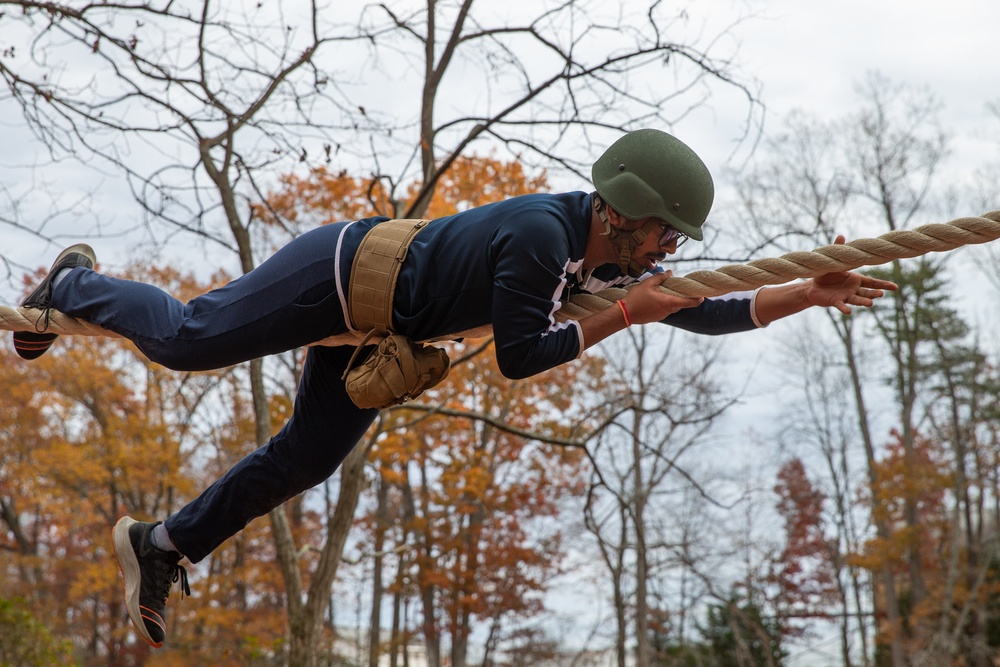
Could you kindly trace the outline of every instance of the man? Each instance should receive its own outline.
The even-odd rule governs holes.
[[[803,282],[710,300],[667,295],[656,288],[668,275],[657,264],[688,238],[699,240],[715,194],[709,170],[691,149],[671,135],[655,130],[640,130],[621,137],[595,163],[592,174],[596,192],[521,196],[429,222],[412,240],[396,281],[392,312],[393,330],[414,340],[428,340],[492,324],[499,367],[508,378],[525,378],[572,360],[603,339],[631,325],[661,322],[709,335],[758,328],[811,306],[831,306],[849,314],[851,306],[868,306],[896,285],[845,271]],[[74,246],[61,254],[46,277],[21,305],[56,310],[109,329],[133,341],[150,360],[181,371],[217,368],[306,345],[353,330],[348,307],[352,262],[366,234],[387,219],[380,217],[323,226],[294,240],[253,271],[184,305],[153,286],[108,277],[94,272],[95,256],[87,245]],[[173,581],[189,589],[181,557],[198,562],[251,521],[332,475],[375,418],[378,410],[358,408],[348,396],[342,376],[352,356],[352,348],[315,346],[309,350],[291,419],[270,442],[245,458],[185,507],[162,522],[146,523],[123,517],[114,528],[114,546],[124,578],[128,613],[141,637],[156,648],[165,639],[165,604]],[[554,316],[567,294],[638,282],[620,302],[576,321],[558,322]],[[42,330],[15,334],[15,348],[24,358],[35,358],[46,351],[56,336]]]

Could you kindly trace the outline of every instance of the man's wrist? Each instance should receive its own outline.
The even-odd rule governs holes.
[[[760,327],[764,327],[777,320],[802,311],[814,305],[809,301],[809,289],[810,285],[808,281],[761,289],[755,294],[752,305],[753,319]]]

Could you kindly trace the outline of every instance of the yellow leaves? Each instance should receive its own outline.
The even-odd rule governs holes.
[[[866,541],[864,550],[860,553],[851,553],[846,555],[846,562],[853,566],[876,572],[887,563],[891,563],[895,567],[901,567],[904,562],[906,551],[905,543],[897,539],[885,539],[876,537]]]
[[[81,561],[72,563],[71,570],[72,580],[68,590],[71,602],[82,602],[90,598],[98,591],[116,590],[119,585],[118,574],[115,569],[107,567],[107,561]]]
[[[0,346],[0,362],[6,371],[0,375],[0,494],[12,517],[0,537],[17,560],[0,572],[0,590],[32,592],[32,584],[60,634],[85,642],[97,631],[107,638],[109,651],[117,653],[134,638],[122,623],[119,576],[110,549],[110,530],[117,518],[126,512],[141,520],[163,519],[196,493],[208,471],[203,458],[195,468],[186,464],[194,451],[203,456],[206,444],[225,445],[228,436],[237,450],[252,442],[253,425],[241,408],[240,387],[232,386],[233,370],[187,374],[171,372],[140,358],[130,344],[117,339],[64,337],[42,358],[30,363],[17,359],[7,343]],[[145,267],[142,272],[183,298],[204,291],[206,286],[170,270]],[[170,603],[175,620],[198,608],[189,601],[178,604],[176,587]],[[247,664],[238,651],[240,637],[235,637],[228,651],[233,665]],[[277,613],[262,624],[281,635],[280,602]],[[221,274],[213,277],[213,284],[228,280]]]
[[[954,487],[954,480],[947,457],[938,443],[916,434],[907,441],[901,433],[894,433],[882,459],[874,464],[875,482],[869,489],[869,502],[878,533],[864,543],[860,552],[847,555],[847,564],[870,571],[876,584],[876,606],[886,608],[885,579],[879,574],[888,573],[894,577],[894,594],[899,601],[904,622],[899,628],[881,624],[882,642],[899,637],[917,647],[927,640],[929,628],[962,624],[961,616],[964,602],[975,599],[974,608],[986,606],[992,593],[987,591],[999,581],[995,573],[982,585],[967,574],[983,566],[975,561],[982,556],[968,552],[971,545],[954,533],[953,510],[947,506],[947,500]]]
[[[272,435],[276,434],[288,420],[291,416],[294,403],[292,395],[280,393],[271,394],[269,409]]]

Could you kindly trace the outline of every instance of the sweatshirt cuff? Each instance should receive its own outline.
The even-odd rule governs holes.
[[[575,358],[576,359],[580,359],[583,355],[586,348],[586,344],[584,338],[584,334],[581,326],[578,321],[574,320],[570,320],[571,324],[576,327],[578,336],[579,345],[579,349]]]
[[[753,321],[757,328],[766,328],[768,324],[761,323],[757,315],[756,306],[757,296],[762,288],[759,288],[755,290],[751,299],[750,308],[750,314]]]

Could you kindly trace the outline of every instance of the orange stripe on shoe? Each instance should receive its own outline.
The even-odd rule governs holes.
[[[165,622],[162,616],[147,607],[139,605],[142,613],[142,617],[154,623],[165,630]]]
[[[35,342],[15,340],[15,347],[21,349],[30,350],[47,348],[51,345],[52,341]]]

